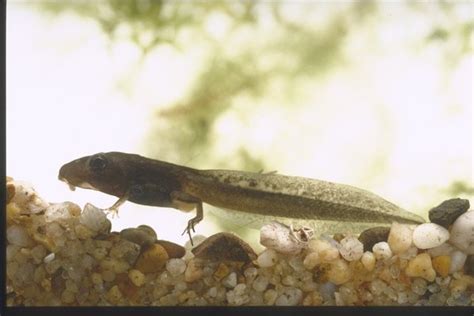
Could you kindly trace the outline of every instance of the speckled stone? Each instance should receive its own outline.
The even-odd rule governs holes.
[[[230,261],[248,262],[257,258],[257,256],[252,248],[244,241],[235,235],[230,233],[222,232],[209,237],[199,245],[192,249],[192,253],[198,258],[207,259],[215,261],[227,260]]]
[[[413,230],[409,225],[401,224],[394,222],[391,227],[389,235],[387,241],[393,253],[397,254],[405,252],[412,244],[412,240]]]
[[[416,256],[416,257],[409,261],[408,265],[405,271],[406,275],[412,277],[420,277],[426,280],[431,282],[435,280],[436,274],[435,270],[433,269],[432,264],[431,258],[428,253],[423,253]]]
[[[470,210],[459,216],[453,224],[450,232],[451,234],[449,242],[454,245],[468,255],[474,255],[474,210]]]
[[[449,231],[445,228],[437,224],[433,223],[424,223],[419,225],[414,229],[413,234],[413,241],[414,245],[420,249],[428,249],[440,246],[441,245],[448,240],[450,236]]]
[[[455,198],[444,201],[439,205],[433,208],[429,212],[429,218],[431,222],[435,223],[447,228],[461,215],[467,211],[470,207],[469,200],[459,198]]]
[[[364,251],[371,251],[374,245],[379,242],[386,241],[387,241],[390,231],[390,227],[376,227],[365,230],[359,236],[359,241],[361,241],[364,246]]]
[[[125,239],[129,241],[139,245],[140,247],[147,246],[148,246],[154,243],[156,239],[156,237],[152,236],[144,230],[135,228],[127,228],[120,231],[120,236]]]

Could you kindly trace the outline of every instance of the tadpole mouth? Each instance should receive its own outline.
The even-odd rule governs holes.
[[[73,185],[68,182],[66,178],[62,177],[60,173],[58,176],[58,179],[63,182],[67,185],[68,185],[68,186],[71,191],[75,191],[76,187],[76,186]]]

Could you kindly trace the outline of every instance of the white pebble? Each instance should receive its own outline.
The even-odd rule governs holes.
[[[279,296],[275,302],[276,307],[277,306],[294,306],[298,304],[302,299],[303,295],[303,293],[300,289],[296,288],[285,288],[282,294],[282,295]]]
[[[182,259],[176,258],[172,258],[171,260],[170,258],[166,264],[166,268],[169,273],[174,276],[177,276],[183,273],[186,269],[186,264],[184,260]]]
[[[226,293],[226,297],[229,304],[234,306],[238,306],[242,305],[246,303],[250,300],[249,296],[246,293],[246,285],[242,283],[240,283],[232,290]]]
[[[71,217],[69,210],[69,204],[67,203],[53,203],[55,204],[50,204],[48,208],[46,210],[44,215],[47,222],[65,220]]]
[[[95,232],[105,232],[109,230],[111,226],[110,222],[107,218],[104,210],[100,209],[89,203],[87,203],[84,207],[80,217],[80,223]]]
[[[328,241],[327,240],[315,239],[314,239],[309,241],[308,248],[312,251],[317,252],[319,256],[319,259],[323,262],[331,262],[339,258],[339,251],[336,246],[335,246]]]
[[[40,212],[44,210],[48,207],[49,203],[48,203],[38,196],[37,192],[36,192],[31,184],[27,182],[14,180],[14,181],[9,182],[14,184],[15,190],[15,194],[13,197],[11,202],[15,203],[20,207],[23,214],[34,214]]]
[[[340,246],[339,251],[342,257],[348,261],[353,261],[358,260],[362,257],[363,251],[363,245],[356,237],[350,236],[341,240],[340,242],[341,248]]]
[[[365,268],[366,270],[371,271],[374,269],[376,260],[375,261],[375,257],[373,253],[369,251],[365,251],[367,252],[364,252],[361,258],[361,262]]]
[[[255,280],[252,285],[253,289],[258,292],[262,292],[266,290],[267,287],[269,282],[267,277],[260,275],[255,279]]]
[[[474,255],[474,210],[470,210],[458,217],[452,226],[451,230],[451,234],[450,243],[451,243],[468,255]]]
[[[235,272],[232,272],[222,280],[222,283],[225,287],[230,288],[234,288],[237,284],[237,276]]]
[[[260,232],[260,244],[268,248],[274,249],[280,253],[289,254],[296,254],[300,252],[307,244],[306,242],[297,239],[293,233],[291,227],[275,221],[272,222],[261,227]]]
[[[372,251],[374,255],[377,260],[386,259],[388,259],[392,257],[392,252],[387,242],[378,242],[373,246]]]
[[[258,265],[261,267],[270,267],[274,265],[277,261],[278,257],[278,255],[276,251],[272,249],[267,249],[264,251],[258,256],[257,261]]]
[[[450,268],[449,273],[451,274],[455,272],[460,271],[464,266],[467,256],[466,254],[459,250],[455,250],[450,254],[451,260]]]
[[[412,243],[412,238],[413,232],[412,228],[408,225],[398,223],[393,221],[387,241],[393,253],[397,254],[405,252],[409,248]]]
[[[44,257],[43,261],[44,263],[48,263],[54,260],[55,258],[55,253],[52,253],[48,254],[48,255]]]
[[[319,263],[320,263],[319,253],[317,252],[311,252],[307,254],[303,262],[304,266],[307,270],[311,270]]]
[[[433,223],[426,223],[419,225],[414,229],[413,236],[413,244],[420,249],[426,249],[433,248],[439,246],[448,240],[450,235],[447,229],[437,224]]]
[[[22,226],[16,225],[12,225],[7,228],[6,235],[7,239],[10,244],[15,245],[22,247],[26,247],[32,244],[32,241],[27,232]]]

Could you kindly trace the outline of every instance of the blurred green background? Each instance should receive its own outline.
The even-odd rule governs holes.
[[[32,182],[45,199],[82,201],[78,191],[71,196],[55,178],[60,165],[77,157],[101,151],[118,150],[138,153],[158,159],[199,168],[277,171],[282,174],[302,176],[349,184],[370,190],[426,218],[428,209],[450,197],[473,198],[472,75],[474,14],[471,2],[432,1],[428,3],[401,1],[389,2],[367,1],[331,3],[320,1],[184,1],[120,0],[72,1],[9,1],[7,9],[7,173],[11,176]],[[159,234],[163,219],[158,212],[128,204],[121,210],[121,218],[114,223],[114,229],[155,222]],[[229,222],[220,222],[210,215],[198,227],[198,233],[210,234],[222,229],[236,230]],[[174,228],[162,227],[162,236],[177,240]],[[97,203],[99,193],[82,198],[104,207],[109,202]],[[178,214],[177,226],[183,227],[190,216]]]

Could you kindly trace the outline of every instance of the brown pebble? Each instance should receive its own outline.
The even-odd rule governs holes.
[[[165,249],[168,254],[169,258],[182,258],[185,254],[185,248],[180,245],[177,244],[169,241],[163,240],[157,240],[156,243],[160,245]]]
[[[359,241],[363,243],[364,247],[364,251],[372,251],[373,246],[378,242],[387,241],[390,230],[390,227],[375,227],[366,230],[362,232],[359,236]]]
[[[451,257],[446,255],[441,255],[443,256],[438,256],[432,259],[432,265],[435,271],[442,277],[447,277],[449,273],[451,262]]]
[[[137,260],[135,264],[135,268],[139,270],[143,273],[153,273],[162,270],[166,263],[169,257],[164,247],[158,244],[153,244],[147,249],[141,253]]]
[[[7,189],[7,193],[6,198],[7,196],[6,203],[7,204],[11,203],[10,202],[13,198],[15,194],[15,186],[11,183],[7,183],[6,185]]]
[[[336,233],[335,235],[334,233],[333,239],[337,241],[338,242],[339,242],[346,237],[346,234],[340,233]]]
[[[209,237],[196,247],[192,249],[192,253],[198,258],[208,259],[215,261],[225,261],[223,260],[231,261],[248,262],[256,259],[257,256],[253,249],[244,241],[233,234],[222,232]]]
[[[214,279],[218,281],[222,280],[222,279],[230,273],[230,270],[228,266],[224,263],[220,263],[218,267],[213,275]]]
[[[120,231],[120,235],[122,238],[139,245],[141,247],[145,247],[149,246],[155,242],[156,241],[156,237],[151,236],[149,233],[141,229],[133,228],[127,228]]]

